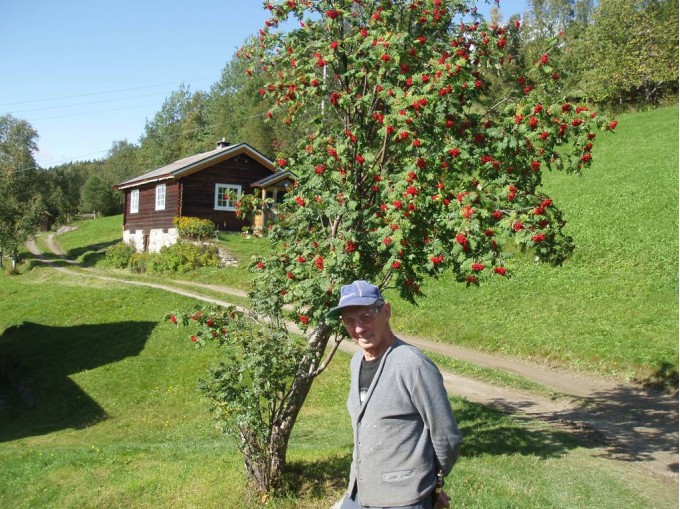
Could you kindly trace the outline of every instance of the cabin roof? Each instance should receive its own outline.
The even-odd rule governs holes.
[[[287,170],[279,170],[273,174],[266,177],[250,184],[251,187],[259,187],[261,188],[270,186],[288,179],[292,182],[295,182],[296,177],[291,171]]]
[[[274,162],[245,143],[232,145],[220,146],[210,151],[193,155],[176,161],[169,164],[120,183],[114,187],[119,190],[134,187],[147,183],[180,178],[202,170],[219,162],[243,154],[248,155],[273,172],[278,173]]]

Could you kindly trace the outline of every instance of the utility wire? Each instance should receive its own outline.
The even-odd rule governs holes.
[[[166,140],[174,138],[205,129],[213,129],[228,125],[233,122],[228,121],[211,124],[173,134],[168,134],[157,137],[157,139]],[[64,163],[94,155],[107,153],[111,150],[108,149],[76,156],[52,162],[52,166],[56,166],[63,162]],[[264,117],[267,113],[260,113],[239,118],[239,121],[260,117]],[[34,168],[27,167],[15,170],[16,173],[20,172],[33,170]],[[85,162],[84,160],[79,162]]]
[[[117,108],[101,110],[93,111],[88,111],[77,113],[68,114],[48,117],[45,117],[33,119],[33,121],[52,120],[71,117],[87,115],[92,115],[96,114],[127,110],[137,108],[143,108],[156,105],[157,103],[151,104],[130,106],[126,106]]]
[[[162,84],[152,85],[137,87],[97,92],[49,98],[36,99],[4,103],[0,103],[0,106],[10,106],[20,104],[24,104],[42,102],[46,102],[60,100],[95,96],[123,92],[168,86],[176,86],[178,83],[166,83]],[[180,83],[191,83],[201,81],[217,79],[215,78],[199,78],[190,81],[182,82]]]
[[[140,95],[97,101],[92,101],[86,102],[44,107],[10,111],[9,114],[17,114],[21,113],[68,108],[72,108],[82,106],[98,104],[103,104],[120,101],[126,101],[126,100],[152,97],[156,97],[163,92],[156,92],[158,93]]]

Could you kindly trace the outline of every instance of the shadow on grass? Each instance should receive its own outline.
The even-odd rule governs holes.
[[[581,434],[587,437],[600,439],[604,449],[604,456],[627,462],[655,462],[669,473],[678,473],[678,393],[670,393],[634,386],[620,386],[611,390],[598,392],[592,395],[580,407],[553,415],[549,420],[570,425],[579,422]]]
[[[0,442],[38,435],[69,428],[84,428],[107,418],[105,410],[76,384],[71,380],[70,375],[97,368],[140,354],[156,323],[152,322],[126,322],[58,327],[26,322],[20,325],[9,328],[0,336],[0,357],[10,363],[12,378],[11,385],[15,387],[18,379],[30,392],[29,405],[26,398],[9,398],[0,409]]]
[[[93,244],[75,249],[71,250],[67,255],[56,254],[51,252],[44,252],[39,254],[27,253],[22,256],[27,260],[33,265],[49,265],[57,267],[72,266],[74,265],[86,268],[95,266],[99,261],[105,258],[107,249],[112,246],[122,241],[118,239],[110,241]],[[77,260],[82,257],[80,261]]]
[[[64,268],[76,266],[80,266],[80,264],[70,259],[64,255],[59,255],[54,253],[46,252],[45,253],[37,254],[27,253],[22,256],[22,261],[26,263],[26,269],[31,270],[37,267],[49,266],[55,268]]]
[[[503,401],[495,401],[495,410],[481,406],[467,404],[456,413],[465,437],[463,455],[476,456],[487,454],[526,454],[544,458],[558,456],[575,447],[594,448],[602,449],[599,455],[621,461],[641,463],[653,462],[666,472],[678,474],[678,393],[670,394],[641,387],[621,385],[610,390],[594,393],[572,409],[542,415],[534,412],[530,418],[553,424],[558,426],[527,426],[522,423],[530,417],[509,417],[502,413]]]
[[[69,251],[69,256],[75,259],[78,259],[82,256],[81,266],[86,267],[91,267],[104,258],[106,254],[106,250],[110,247],[121,242],[122,238],[110,241],[93,244]]]
[[[654,390],[663,391],[670,393],[677,392],[679,388],[679,374],[677,365],[666,361],[661,361],[656,369],[647,379],[641,380],[642,385]]]
[[[314,461],[296,461],[288,463],[285,477],[288,490],[297,496],[306,499],[326,498],[329,494],[339,492],[347,487],[348,478],[352,457],[351,450],[340,456],[335,456]]]
[[[522,455],[539,457],[544,459],[561,456],[571,449],[585,445],[585,441],[576,436],[572,433],[549,426],[528,425],[528,421],[522,417],[517,416],[511,417],[499,411],[476,404],[464,402],[462,408],[456,409],[455,414],[464,437],[464,441],[461,451],[461,456],[474,457],[489,455]]]

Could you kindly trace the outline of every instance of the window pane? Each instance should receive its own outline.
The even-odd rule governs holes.
[[[156,210],[160,210],[165,209],[166,188],[165,184],[161,184],[156,187]]]
[[[138,213],[139,209],[139,191],[140,190],[136,189],[131,191],[130,198],[130,213]]]
[[[216,184],[215,189],[215,198],[214,205],[216,210],[235,210],[234,201],[241,196],[241,186],[228,184]]]

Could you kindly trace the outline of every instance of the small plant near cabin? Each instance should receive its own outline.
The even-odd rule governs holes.
[[[184,242],[180,241],[170,246],[163,247],[158,254],[152,256],[149,262],[148,267],[149,272],[178,272],[183,273],[203,267],[220,267],[221,263],[219,256],[217,247],[206,245],[198,245],[188,242]]]
[[[215,232],[215,225],[210,219],[203,219],[196,217],[173,217],[173,222],[178,229],[180,236],[199,240],[202,239],[212,237]]]
[[[149,253],[141,252],[134,252],[130,258],[128,266],[131,272],[138,273],[146,273],[148,268],[149,263],[154,255]]]
[[[120,269],[127,268],[133,255],[135,254],[135,250],[133,246],[124,242],[119,242],[106,250],[105,257],[106,262],[109,266]]]

